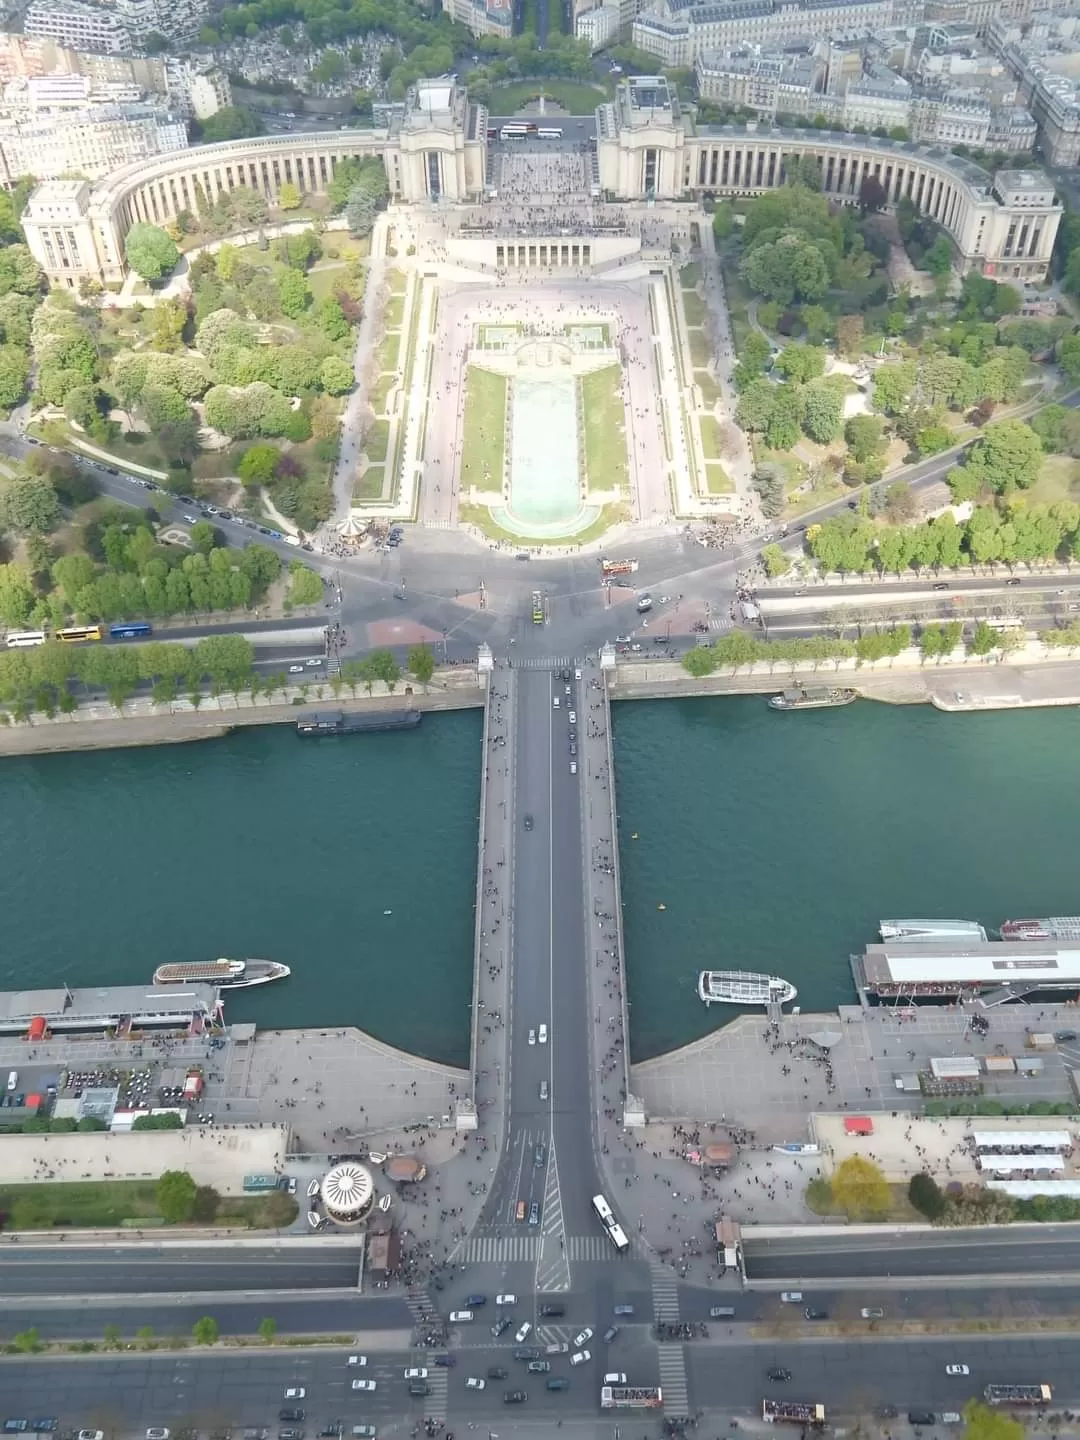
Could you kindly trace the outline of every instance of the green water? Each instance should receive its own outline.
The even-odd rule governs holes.
[[[804,1011],[855,1000],[848,957],[874,939],[879,918],[937,916],[978,919],[991,928],[1007,917],[1080,913],[1080,877],[1077,870],[1077,789],[1080,772],[1080,714],[1071,709],[947,717],[927,707],[896,708],[861,702],[841,710],[772,714],[760,698],[623,703],[614,718],[624,910],[634,1059],[647,1058],[705,1033],[735,1013],[728,1007],[705,1008],[696,996],[697,973],[705,968],[744,969],[780,974],[797,984]]]
[[[147,982],[162,961],[246,954],[282,960],[294,967],[289,981],[229,996],[227,1015],[269,1026],[357,1024],[391,1043],[456,1064],[467,1058],[481,729],[480,712],[427,716],[418,731],[305,743],[284,727],[270,727],[203,744],[0,761],[0,862],[4,907],[0,989]],[[614,720],[628,966],[636,1059],[684,1043],[732,1017],[727,1006],[707,1011],[695,994],[702,968],[744,968],[782,974],[797,984],[805,1010],[854,999],[847,957],[872,938],[882,916],[975,917],[992,927],[1008,916],[1080,913],[1076,847],[1080,714],[1068,710],[951,717],[923,707],[893,708],[862,703],[832,711],[774,714],[758,698],[618,704]]]
[[[455,1064],[467,1060],[482,716],[472,711],[427,717],[416,731],[304,742],[289,727],[267,727],[200,744],[0,761],[0,865],[4,902],[0,989],[147,983],[162,961],[249,955],[284,961],[294,969],[290,980],[228,996],[227,1016],[268,1026],[357,1024],[394,1044]]]

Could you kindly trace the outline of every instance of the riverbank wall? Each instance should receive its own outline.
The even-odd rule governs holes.
[[[0,757],[181,743],[220,738],[241,727],[295,723],[302,711],[336,709],[349,713],[375,713],[408,709],[436,712],[483,706],[485,698],[474,667],[452,667],[437,671],[427,686],[415,684],[395,693],[356,697],[344,692],[336,698],[329,685],[321,684],[322,696],[295,687],[285,690],[283,699],[253,698],[249,695],[206,697],[197,708],[187,699],[160,706],[145,698],[129,701],[119,710],[104,704],[81,707],[69,715],[47,716],[35,713],[30,719],[0,727]]]
[[[608,683],[611,700],[686,698],[748,694],[774,694],[791,687],[835,685],[855,689],[862,698],[890,704],[929,704],[949,713],[1080,705],[1080,660],[1045,650],[1041,645],[1030,645],[1003,659],[961,655],[945,664],[926,664],[914,648],[892,659],[860,663],[851,659],[814,666],[758,662],[738,670],[698,677],[690,675],[679,662],[670,660],[623,661],[616,665]]]

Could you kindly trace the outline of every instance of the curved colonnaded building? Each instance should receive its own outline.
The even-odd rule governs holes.
[[[759,125],[699,126],[681,108],[663,77],[632,77],[620,83],[615,99],[598,107],[590,147],[594,194],[618,201],[690,201],[705,195],[754,195],[783,184],[789,159],[811,155],[818,162],[825,194],[854,205],[865,177],[877,177],[891,207],[904,195],[942,226],[952,240],[957,268],[1003,279],[1040,280],[1046,275],[1063,207],[1050,177],[1038,170],[988,172],[941,148],[810,129],[788,130]],[[124,236],[136,221],[162,225],[187,210],[199,215],[224,191],[249,186],[273,201],[286,180],[310,195],[324,192],[343,159],[378,155],[385,165],[391,196],[395,202],[491,207],[496,196],[488,187],[489,146],[494,142],[486,110],[450,79],[418,82],[399,117],[386,129],[286,134],[197,147],[134,162],[94,185],[81,181],[50,181],[35,188],[22,218],[28,244],[51,282],[75,288],[84,275],[114,288],[125,279]],[[521,247],[527,264],[548,247]],[[485,263],[500,264],[493,236]]]

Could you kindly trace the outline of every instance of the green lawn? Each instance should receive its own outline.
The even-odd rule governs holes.
[[[392,294],[387,301],[384,318],[384,322],[386,330],[396,330],[401,328],[404,318],[405,299],[404,294]]]
[[[747,304],[752,297],[751,293],[744,284],[735,265],[726,263],[722,269],[725,295],[729,313],[733,340],[736,355],[740,352],[751,329],[747,314]]]
[[[354,501],[377,501],[382,498],[385,475],[385,467],[381,465],[370,465],[365,471],[363,475],[354,480],[352,490],[352,497]]]
[[[400,361],[400,353],[401,335],[399,330],[384,334],[375,353],[379,371],[396,371]]]
[[[703,403],[707,406],[713,406],[721,395],[721,388],[709,371],[702,369],[696,369],[693,375],[693,381],[700,389]]]
[[[385,462],[387,451],[389,435],[389,421],[384,419],[376,419],[370,427],[364,439],[363,449],[369,460],[374,464],[380,464]]]
[[[576,116],[590,116],[597,106],[609,98],[610,89],[555,79],[545,79],[519,82],[503,86],[493,87],[488,111],[493,115],[512,115],[542,94],[560,105],[569,113]],[[558,125],[558,116],[552,118],[552,124]]]
[[[358,297],[363,293],[363,280],[349,280],[351,265],[341,261],[328,260],[321,262],[310,270],[307,276],[314,300],[318,302],[331,296],[335,289],[344,289]]]
[[[392,295],[404,295],[407,287],[407,277],[405,273],[395,268],[389,271],[386,278],[388,287]]]
[[[376,414],[382,414],[385,409],[387,398],[390,390],[397,381],[398,377],[396,371],[380,373],[371,387],[369,394],[369,400],[372,408]]]
[[[720,427],[716,420],[713,416],[703,416],[699,419],[703,453],[706,461],[717,461],[721,459]]]
[[[686,318],[686,322],[689,327],[700,327],[704,322],[706,310],[704,300],[695,290],[683,289],[682,294],[683,305]]]
[[[507,404],[507,383],[505,377],[472,365],[467,369],[461,476],[462,488],[473,485],[481,489],[501,489],[504,470],[504,457]]]
[[[600,538],[611,526],[629,521],[632,517],[629,505],[620,502],[603,507],[596,521],[591,525],[570,537],[530,537],[527,543],[530,547],[559,546],[570,544],[582,545]],[[523,542],[520,536],[504,529],[496,522],[487,506],[468,504],[462,501],[459,505],[459,519],[462,524],[472,524],[491,539],[504,541],[520,547]]]
[[[141,1180],[9,1185],[0,1186],[0,1209],[7,1213],[9,1229],[95,1228],[119,1228],[132,1221],[161,1226],[156,1200],[156,1180]],[[266,1196],[221,1199],[216,1222],[258,1228],[267,1225]],[[296,1207],[294,1201],[291,1208],[295,1217]]]
[[[702,272],[700,264],[696,262],[692,262],[683,266],[680,271],[680,285],[686,290],[692,290],[700,283]]]
[[[688,328],[687,337],[691,356],[692,364],[695,369],[706,367],[713,356],[705,331],[699,328]]]
[[[589,490],[611,491],[626,486],[628,475],[624,406],[620,391],[621,371],[620,366],[609,366],[582,377],[580,383],[585,435],[585,455]]]
[[[711,494],[720,494],[733,493],[735,489],[734,483],[722,465],[717,463],[709,463],[705,466],[707,490]]]
[[[1027,503],[1039,503],[1052,504],[1062,500],[1080,500],[1080,461],[1066,455],[1048,455],[1043,459],[1038,479],[1025,496]]]

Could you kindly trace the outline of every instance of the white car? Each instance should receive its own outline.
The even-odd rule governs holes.
[[[146,1431],[146,1440],[169,1440],[170,1432],[168,1428],[164,1427],[149,1427]]]
[[[404,1378],[407,1380],[426,1380],[428,1376],[428,1372],[426,1368],[416,1367],[406,1368],[404,1372]]]
[[[561,703],[559,695],[553,695],[553,708],[559,708]]]
[[[528,1033],[528,1044],[533,1047],[536,1043],[536,1033],[535,1029],[530,1029]]]
[[[78,1432],[77,1440],[104,1440],[104,1432],[99,1430],[93,1430],[85,1429]]]
[[[450,1324],[458,1324],[471,1322],[474,1318],[472,1310],[450,1311],[449,1320]]]
[[[606,1386],[625,1386],[627,1382],[625,1373],[619,1372],[609,1372],[604,1375],[602,1384]]]
[[[497,1294],[495,1301],[496,1305],[501,1306],[511,1306],[517,1304],[517,1299],[516,1294],[504,1293],[502,1294]]]
[[[371,1393],[376,1390],[376,1381],[368,1379],[356,1379],[351,1382],[351,1390],[360,1392]]]
[[[592,1327],[585,1327],[579,1334],[574,1337],[574,1346],[580,1348],[583,1346],[593,1337],[594,1331]]]
[[[580,681],[582,678],[582,671],[579,667],[574,670],[575,680]]]
[[[568,714],[568,720],[571,725],[577,725],[577,718],[575,710],[570,710]]]
[[[347,1362],[349,1366],[354,1366],[363,1367],[367,1365],[368,1361],[366,1355],[350,1355]]]
[[[591,1352],[586,1349],[577,1352],[572,1355],[570,1360],[571,1366],[576,1366],[591,1360]]]
[[[569,766],[569,770],[571,775],[577,775],[577,764],[576,760],[571,760]]]
[[[516,1333],[515,1340],[517,1344],[522,1344],[527,1338],[532,1330],[532,1326],[530,1322],[526,1321],[521,1326]]]
[[[479,1377],[467,1377],[465,1387],[468,1390],[476,1390],[481,1391],[486,1388],[486,1379]]]
[[[950,1364],[945,1367],[945,1373],[950,1376],[966,1376],[970,1375],[970,1368],[965,1364]]]
[[[284,1389],[284,1399],[289,1400],[302,1399],[306,1397],[306,1389],[301,1386],[295,1386]]]
[[[540,1023],[538,1031],[538,1039],[540,1044],[543,1045],[547,1043],[548,1037],[548,1026],[544,1023]]]

